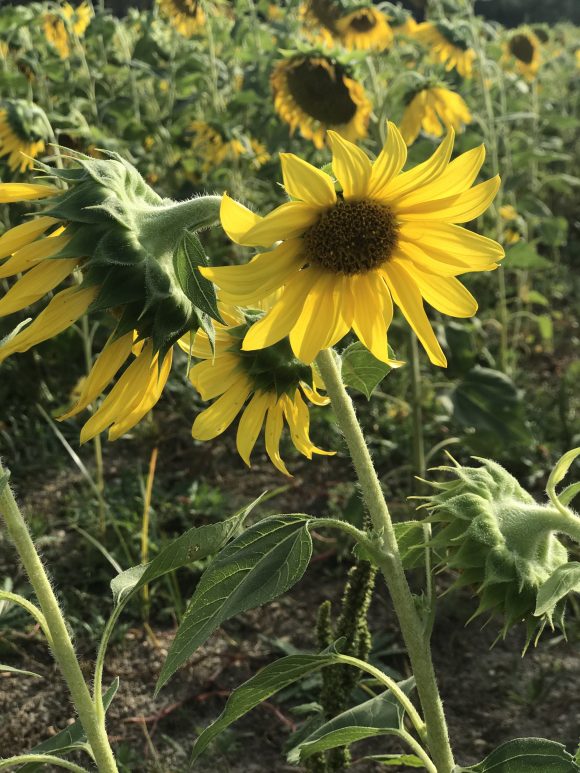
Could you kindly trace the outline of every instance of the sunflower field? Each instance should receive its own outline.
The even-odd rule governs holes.
[[[425,771],[440,773],[580,773],[580,517],[575,509],[580,501],[580,326],[580,20],[577,5],[463,0],[280,0],[17,1],[0,4],[0,770],[123,773],[236,773]]]

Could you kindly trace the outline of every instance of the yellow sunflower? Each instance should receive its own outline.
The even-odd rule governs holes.
[[[426,22],[417,25],[413,33],[416,39],[430,49],[430,55],[433,60],[444,65],[446,70],[449,71],[455,68],[462,77],[467,78],[472,77],[473,62],[476,56],[475,52],[467,43],[467,30],[447,22],[436,22],[438,23]]]
[[[335,34],[338,39],[347,49],[356,50],[365,50],[382,51],[392,43],[393,37],[393,32],[390,26],[386,15],[373,6],[361,6],[339,17],[335,23]]]
[[[507,65],[515,63],[516,71],[523,76],[526,80],[531,81],[535,79],[541,64],[541,44],[536,34],[530,28],[524,27],[512,32],[505,45],[502,61]]]
[[[303,137],[312,141],[317,148],[323,148],[327,130],[332,129],[345,138],[353,141],[366,136],[372,106],[362,85],[352,78],[339,62],[321,54],[309,55],[296,55],[278,62],[271,75],[275,109],[282,119],[289,124],[292,134],[298,127]]]
[[[204,400],[216,400],[213,404],[196,417],[192,430],[193,438],[204,441],[211,440],[224,432],[243,409],[238,426],[236,440],[238,452],[245,463],[251,465],[251,454],[263,425],[265,424],[265,445],[268,456],[277,469],[286,475],[290,475],[280,455],[279,447],[285,421],[288,425],[292,441],[298,451],[309,459],[315,454],[333,454],[316,447],[309,438],[309,411],[304,398],[317,405],[325,405],[330,401],[318,393],[319,378],[312,368],[298,361],[293,355],[287,339],[257,352],[244,351],[241,346],[244,335],[251,327],[255,314],[245,316],[235,309],[225,310],[222,306],[221,311],[225,324],[217,323],[215,327],[215,343],[213,349],[205,332],[198,331],[193,338],[187,337],[180,342],[180,346],[193,357],[202,360],[189,371],[190,381]]]
[[[23,172],[33,167],[34,159],[45,151],[45,142],[51,137],[51,127],[43,110],[34,104],[24,100],[9,100],[0,104],[0,157],[8,156],[8,165],[13,172],[18,171]]]
[[[220,166],[226,161],[231,161],[241,157],[247,157],[251,159],[251,163],[254,168],[258,169],[271,158],[266,146],[253,138],[245,140],[234,137],[228,139],[224,134],[222,127],[199,120],[191,123],[189,129],[192,134],[192,150],[200,161],[202,172],[207,173],[212,169]]]
[[[157,4],[165,17],[177,31],[180,34],[185,37],[191,37],[200,32],[204,25],[206,20],[205,14],[201,6],[200,0],[157,0]]]
[[[57,50],[61,59],[67,59],[70,55],[70,41],[69,28],[79,38],[83,36],[91,20],[93,13],[89,4],[84,2],[76,8],[65,2],[62,6],[59,13],[49,13],[44,16],[43,29],[47,42]]]
[[[400,127],[403,138],[409,147],[416,139],[421,129],[427,134],[437,137],[442,137],[445,128],[451,127],[457,132],[462,131],[464,126],[472,121],[471,113],[460,95],[440,86],[426,86],[414,92],[405,109]]]
[[[385,146],[373,164],[362,150],[333,131],[329,132],[333,173],[341,187],[338,196],[333,178],[292,154],[281,154],[284,187],[291,199],[262,218],[224,194],[221,209],[222,226],[233,241],[246,246],[276,245],[272,250],[259,254],[247,265],[199,269],[219,286],[224,302],[249,305],[283,287],[279,301],[246,333],[242,350],[251,351],[272,345],[288,336],[296,357],[310,364],[322,349],[335,345],[351,328],[363,344],[382,362],[390,362],[386,334],[393,316],[393,301],[399,306],[435,365],[446,366],[446,360],[424,310],[423,299],[440,312],[458,317],[470,317],[477,311],[477,302],[455,277],[463,273],[493,270],[505,253],[497,242],[457,226],[477,218],[489,207],[500,185],[499,176],[471,187],[484,161],[484,146],[469,151],[450,162],[454,138],[453,129],[428,160],[401,174],[407,155],[406,146],[396,126],[390,122]]]

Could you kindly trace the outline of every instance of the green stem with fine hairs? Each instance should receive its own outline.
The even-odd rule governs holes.
[[[37,598],[51,636],[51,646],[55,659],[66,682],[81,723],[87,737],[96,763],[100,773],[118,773],[117,765],[107,735],[104,722],[98,720],[90,692],[83,676],[71,639],[67,625],[40,557],[35,547],[27,526],[8,483],[8,476],[0,461],[0,517],[4,520],[8,532],[21,560]]]
[[[442,703],[438,690],[428,641],[405,575],[391,518],[374,465],[350,398],[346,391],[332,350],[327,349],[320,352],[316,361],[322,376],[336,416],[337,422],[345,437],[377,539],[377,562],[386,582],[400,626],[409,657],[424,715],[428,747],[438,773],[452,773],[454,763]]]

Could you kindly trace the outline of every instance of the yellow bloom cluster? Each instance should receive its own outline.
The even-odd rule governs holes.
[[[46,14],[43,23],[44,34],[47,42],[57,50],[61,59],[66,59],[70,57],[71,46],[70,29],[79,38],[83,36],[91,20],[93,14],[92,9],[88,3],[84,2],[76,8],[65,2],[60,10],[59,14]]]

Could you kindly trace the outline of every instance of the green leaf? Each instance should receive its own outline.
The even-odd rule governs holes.
[[[548,482],[548,486],[555,486],[562,481],[567,474],[572,464],[580,455],[580,447],[577,447],[565,453],[558,461],[553,469]]]
[[[416,568],[424,565],[425,559],[425,538],[423,524],[419,521],[413,520],[393,523],[396,537],[404,568],[409,569]]]
[[[553,609],[558,602],[572,591],[580,592],[580,562],[570,562],[558,567],[546,581],[539,587],[534,616],[541,616]]]
[[[461,769],[472,773],[526,773],[577,773],[580,769],[562,744],[547,739],[533,738],[522,738],[509,741],[501,745],[480,763],[474,766]]]
[[[299,514],[271,516],[252,526],[220,552],[204,573],[189,604],[161,671],[156,688],[157,692],[184,662],[193,654],[224,621],[243,611],[260,606],[279,596],[290,588],[302,577],[311,557],[312,541],[307,527],[310,520],[309,516]]]
[[[51,753],[62,753],[84,745],[87,741],[85,733],[79,720],[75,722],[49,739],[39,744],[29,751],[30,754]],[[119,687],[119,679],[117,676],[103,696],[103,704],[106,711],[110,705]],[[43,763],[28,763],[18,769],[20,773],[31,773],[41,768]]]
[[[317,753],[375,736],[387,734],[400,729],[404,711],[397,700],[389,690],[353,708],[343,712],[317,729],[303,741],[288,753],[288,762],[298,763]],[[414,687],[414,678],[399,683],[399,687],[408,695]]]
[[[571,484],[561,491],[558,497],[560,502],[563,506],[567,507],[580,492],[580,482],[576,482],[578,483]]]
[[[408,768],[424,768],[424,765],[421,759],[415,755],[411,754],[386,754],[384,755],[374,755],[365,757],[360,761],[372,761],[385,766],[404,766]]]
[[[182,289],[186,296],[196,308],[218,321],[223,322],[217,306],[217,302],[214,285],[198,271],[198,267],[210,265],[208,261],[197,234],[185,231],[181,240],[178,245],[173,258],[174,268]]]
[[[320,654],[308,655],[291,655],[280,659],[262,669],[246,682],[232,692],[221,715],[208,727],[201,734],[195,742],[192,752],[191,763],[195,762],[214,738],[235,721],[247,713],[252,709],[273,695],[291,684],[323,667],[339,663],[339,656],[334,652],[325,652]]]
[[[348,346],[341,356],[342,362],[342,375],[345,385],[357,390],[365,395],[368,401],[377,386],[387,375],[391,371],[392,367],[380,361],[360,342],[356,342]],[[394,358],[394,354],[389,347],[389,355]]]
[[[506,256],[502,264],[506,269],[521,270],[541,270],[549,268],[552,266],[551,262],[539,254],[532,243],[520,242],[506,250]]]
[[[115,605],[124,604],[130,596],[146,584],[170,572],[216,553],[233,537],[249,514],[265,495],[261,496],[226,520],[213,524],[192,528],[171,542],[148,564],[133,567],[116,576],[111,582],[111,588]]]
[[[43,678],[42,675],[33,672],[12,667],[8,665],[0,664],[0,672],[6,672],[39,678]]]

